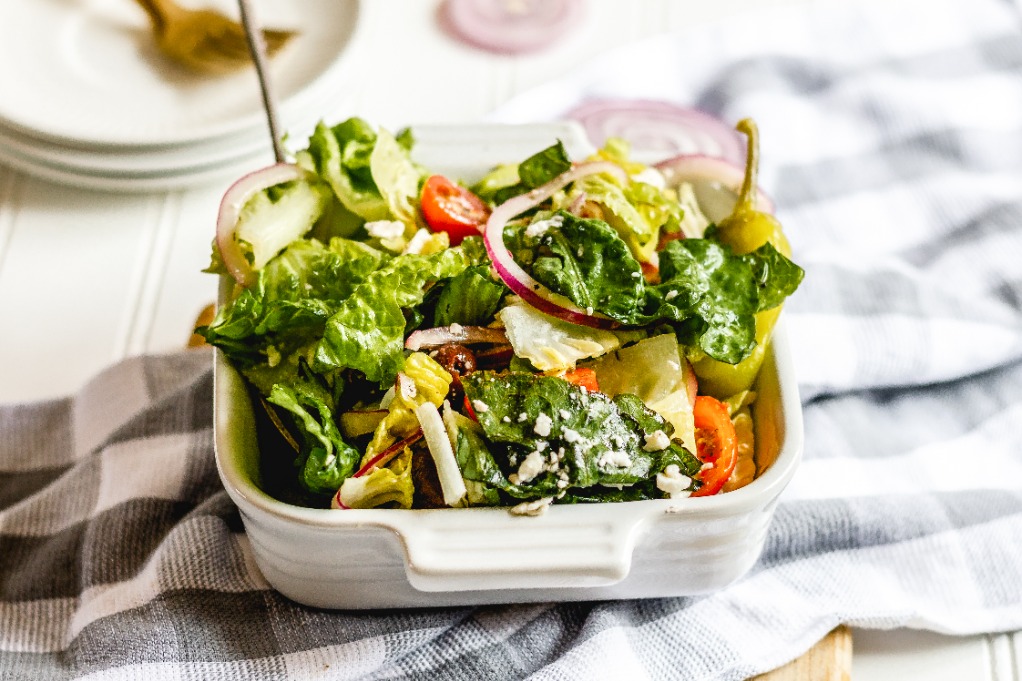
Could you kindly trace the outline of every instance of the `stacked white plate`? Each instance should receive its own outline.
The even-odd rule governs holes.
[[[133,0],[5,0],[0,3],[0,119],[0,163],[59,183],[99,189],[141,191],[186,187],[233,176],[272,161],[272,149],[258,82],[253,67],[228,76],[198,76],[168,62],[156,52],[146,16]],[[272,59],[269,69],[280,103],[281,128],[302,141],[326,112],[336,110],[347,85],[344,54],[355,38],[359,13],[358,0],[260,0],[256,6],[263,25],[299,31],[297,36]],[[201,4],[237,17],[237,6],[230,0],[201,0]]]

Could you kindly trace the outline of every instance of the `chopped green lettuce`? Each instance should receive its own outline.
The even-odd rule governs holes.
[[[359,452],[344,441],[334,419],[333,399],[323,389],[308,382],[293,382],[289,385],[274,384],[267,400],[289,411],[303,439],[296,465],[300,470],[299,479],[305,489],[317,495],[332,495],[346,478],[355,471],[360,458]]]
[[[348,477],[340,486],[341,499],[348,508],[373,508],[386,505],[397,508],[411,508],[414,496],[414,484],[411,473],[412,469],[412,450],[406,447],[386,467],[378,467],[359,477]]]
[[[507,290],[504,284],[493,279],[489,273],[489,267],[485,265],[476,265],[469,268],[452,279],[445,285],[436,303],[434,321],[434,326],[447,326],[453,323],[465,325],[486,325],[491,320]]]
[[[421,173],[411,160],[408,152],[411,144],[410,134],[404,133],[395,138],[385,131],[376,131],[360,118],[351,118],[331,128],[320,122],[310,138],[308,148],[303,157],[329,185],[338,199],[346,208],[366,221],[397,219],[407,222],[415,222],[411,199],[416,194]]]
[[[341,304],[325,325],[323,337],[316,348],[314,366],[315,370],[357,369],[371,381],[387,384],[392,383],[404,360],[403,352],[406,326],[405,310],[420,304],[431,287],[439,281],[455,277],[472,264],[460,248],[452,248],[429,256],[409,254],[398,256],[367,276]]]

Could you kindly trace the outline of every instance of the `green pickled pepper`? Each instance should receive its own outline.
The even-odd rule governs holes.
[[[732,213],[717,225],[717,239],[738,254],[750,253],[766,243],[771,243],[784,257],[791,257],[791,248],[779,221],[771,215],[755,209],[759,150],[758,126],[750,119],[742,119],[735,128],[747,136],[747,155],[744,179],[738,199]],[[756,334],[756,346],[748,357],[734,365],[703,357],[693,362],[693,369],[699,381],[700,392],[722,399],[749,389],[757,376],[764,359],[771,334],[782,309],[778,307],[755,314]]]

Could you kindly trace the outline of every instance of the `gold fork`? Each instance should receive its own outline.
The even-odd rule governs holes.
[[[202,73],[226,73],[251,64],[252,59],[244,28],[241,24],[216,11],[207,9],[194,10],[181,7],[172,0],[135,0],[148,14],[152,24],[158,49],[167,57],[194,71]],[[270,56],[280,50],[296,33],[292,31],[267,29],[263,31],[267,52]]]

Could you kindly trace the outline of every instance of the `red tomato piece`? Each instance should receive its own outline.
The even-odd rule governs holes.
[[[691,495],[697,497],[717,494],[731,475],[737,463],[737,436],[726,405],[712,397],[700,395],[695,398],[693,412],[696,434],[697,457],[702,461],[713,465],[695,476],[704,484]]]
[[[433,175],[426,180],[421,193],[420,204],[424,219],[431,230],[445,232],[449,235],[451,245],[457,245],[467,236],[480,235],[489,217],[490,209],[484,201],[467,189],[458,185],[441,175]]]
[[[584,387],[591,392],[598,392],[599,390],[595,369],[579,367],[566,372],[560,377],[565,380],[580,387]]]

